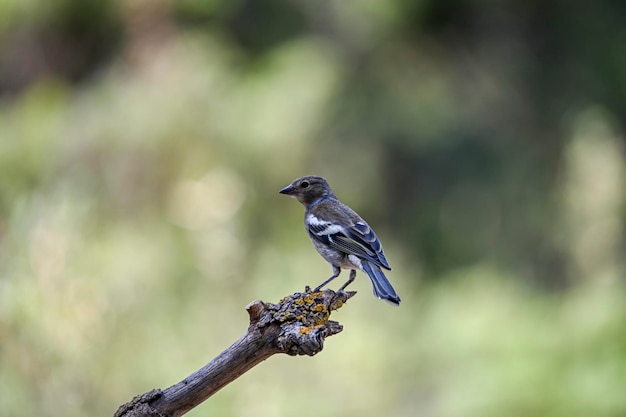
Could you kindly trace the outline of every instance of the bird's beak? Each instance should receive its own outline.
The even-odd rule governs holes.
[[[296,192],[296,188],[292,185],[288,185],[279,191],[279,193],[289,195],[294,195]]]

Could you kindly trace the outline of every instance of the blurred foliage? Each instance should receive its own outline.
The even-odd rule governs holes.
[[[361,292],[337,318],[346,328],[317,358],[274,357],[238,380],[189,415],[342,416],[617,416],[626,414],[625,264],[626,3],[617,1],[482,2],[477,0],[360,2],[145,0],[35,2],[8,0],[0,2],[0,416],[110,415],[135,394],[177,382],[233,342],[248,325],[243,306],[255,298],[271,301],[328,277],[329,267],[312,249],[301,226],[302,207],[276,193],[295,177],[312,172],[327,177],[338,195],[376,226],[394,270],[389,274],[404,302],[398,310],[372,298],[369,281],[361,276],[353,286]]]

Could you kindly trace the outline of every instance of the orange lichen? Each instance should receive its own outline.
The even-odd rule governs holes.
[[[329,316],[328,314],[324,315],[324,316],[313,321],[314,325],[319,326],[324,325],[328,322]]]
[[[319,312],[326,311],[326,307],[325,305],[320,303],[321,304],[317,304],[310,309],[313,311]]]
[[[303,297],[303,301],[308,305],[310,305],[314,303],[315,301],[315,296],[312,294],[308,294]]]

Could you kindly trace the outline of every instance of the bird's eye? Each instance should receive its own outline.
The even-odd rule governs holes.
[[[304,181],[301,183],[301,187],[304,188],[310,187],[308,186],[310,185],[309,182],[305,181]]]

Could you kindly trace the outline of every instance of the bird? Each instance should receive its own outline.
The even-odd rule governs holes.
[[[371,227],[353,210],[338,200],[325,178],[318,176],[310,175],[295,179],[287,186],[281,189],[278,193],[290,196],[298,200],[305,207],[304,220],[305,227],[316,250],[332,267],[333,274],[313,291],[318,291],[327,284],[339,276],[342,268],[350,270],[349,280],[338,290],[343,291],[356,277],[357,269],[367,273],[372,283],[374,295],[378,298],[387,301],[393,305],[399,306],[401,300],[381,269],[392,270],[384,254],[381,242]]]

